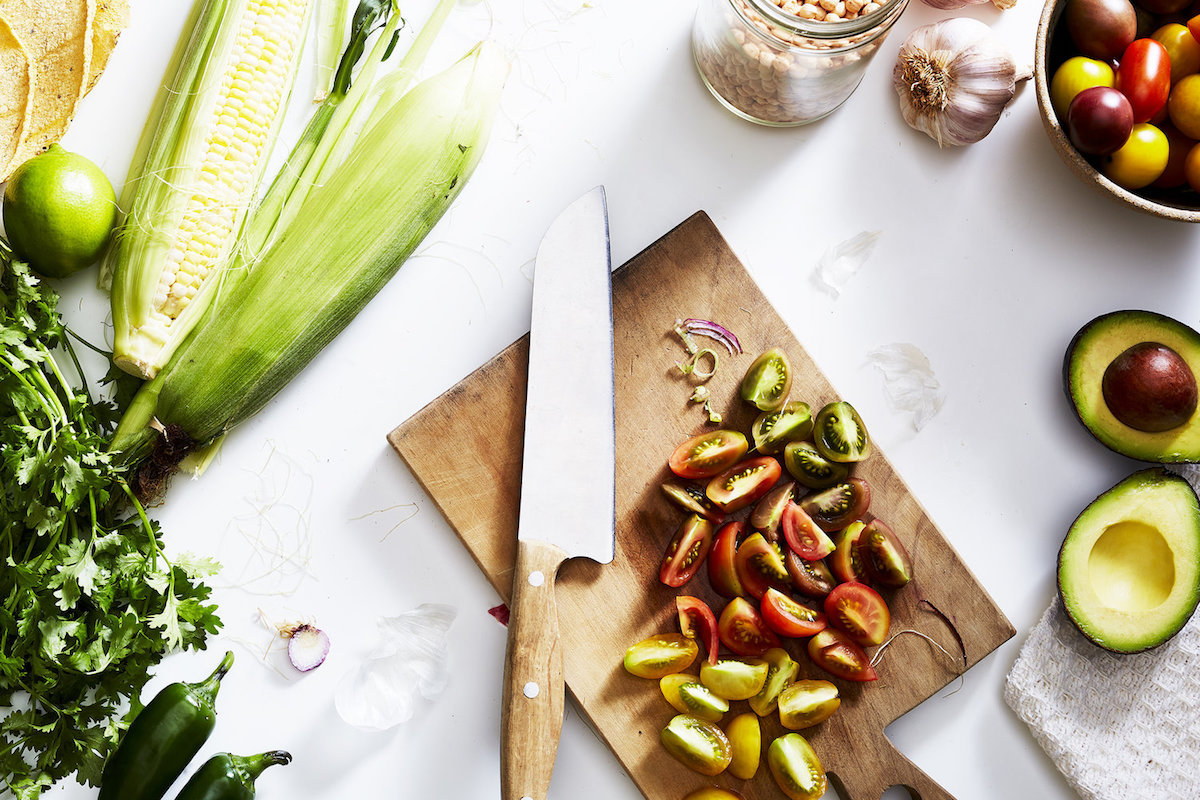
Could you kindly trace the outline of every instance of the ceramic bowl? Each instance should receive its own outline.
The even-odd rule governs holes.
[[[1039,21],[1035,50],[1034,79],[1038,106],[1041,118],[1051,142],[1062,159],[1075,174],[1098,191],[1121,203],[1143,212],[1163,218],[1188,222],[1200,222],[1200,195],[1194,192],[1150,188],[1134,191],[1122,188],[1107,178],[1075,148],[1052,106],[1049,92],[1050,82],[1056,67],[1074,54],[1064,26],[1058,26],[1068,0],[1047,0]]]

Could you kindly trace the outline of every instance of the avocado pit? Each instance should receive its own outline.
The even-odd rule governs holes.
[[[1157,342],[1140,342],[1121,352],[1106,368],[1102,381],[1102,392],[1105,403],[1115,418],[1128,427],[1145,432],[1163,432],[1179,427],[1187,422],[1196,410],[1198,395],[1196,379],[1189,365],[1174,349]]]

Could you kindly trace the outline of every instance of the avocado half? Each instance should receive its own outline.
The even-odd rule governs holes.
[[[1143,342],[1156,342],[1171,348],[1188,364],[1194,375],[1200,377],[1200,333],[1172,318],[1149,311],[1126,310],[1108,313],[1089,322],[1072,338],[1064,360],[1064,384],[1076,415],[1093,436],[1113,451],[1140,460],[1159,463],[1183,463],[1200,461],[1200,413],[1195,413],[1180,426],[1162,432],[1146,432],[1127,426],[1115,417],[1106,405],[1102,388],[1105,372],[1114,359],[1129,348]]]
[[[1059,552],[1058,591],[1070,619],[1090,641],[1117,653],[1132,653],[1150,649],[1168,640],[1186,624],[1200,600],[1200,503],[1194,490],[1184,478],[1159,467],[1136,472],[1093,501],[1074,521]]]

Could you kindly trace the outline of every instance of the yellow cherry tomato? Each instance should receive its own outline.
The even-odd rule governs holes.
[[[726,727],[726,734],[731,743],[732,757],[727,770],[732,776],[743,780],[752,780],[757,773],[760,764],[762,748],[761,729],[758,716],[750,711],[734,717]]]
[[[1200,72],[1200,45],[1185,25],[1171,22],[1159,28],[1150,36],[1166,48],[1170,64],[1170,79],[1172,86],[1186,76]]]
[[[623,660],[624,669],[636,676],[649,679],[660,679],[665,676],[686,669],[695,659],[700,649],[695,641],[682,635],[673,633],[652,636],[635,644],[628,649]]]
[[[783,648],[773,648],[764,653],[762,658],[768,665],[768,674],[762,689],[754,696],[748,699],[751,709],[760,716],[770,715],[777,709],[780,693],[795,680],[800,667]]]
[[[1172,89],[1167,103],[1168,112],[1172,122],[1179,131],[1190,138],[1200,140],[1200,75],[1191,75],[1183,78]]]
[[[745,700],[755,696],[762,688],[765,683],[770,667],[764,660],[756,658],[735,659],[722,658],[714,665],[704,662],[700,669],[700,681],[718,696],[732,701]]]
[[[774,740],[768,748],[767,761],[771,772],[782,793],[790,800],[818,800],[824,795],[827,788],[827,776],[816,754],[807,741],[799,733],[788,733]]]
[[[718,787],[704,787],[691,792],[683,800],[744,800],[744,796],[735,791]]]
[[[732,758],[732,752],[729,740],[722,729],[714,724],[689,715],[680,714],[673,718],[660,734],[660,741],[669,754],[689,768],[701,774],[711,776],[719,774],[727,768]]]
[[[1127,189],[1139,189],[1147,186],[1160,177],[1166,168],[1169,154],[1169,146],[1167,138],[1160,129],[1147,123],[1134,124],[1129,138],[1123,146],[1105,159],[1102,169],[1103,174],[1115,183]]]
[[[700,682],[696,676],[680,673],[664,676],[660,681],[660,689],[665,699],[679,712],[692,715],[709,722],[719,722],[730,708],[727,701],[717,696]]]
[[[797,730],[813,726],[829,718],[840,706],[839,689],[831,681],[806,679],[794,682],[779,697],[779,712],[781,724],[788,729]]]
[[[1191,148],[1185,158],[1184,167],[1185,179],[1188,185],[1195,191],[1200,192],[1200,142]]]
[[[1067,111],[1073,98],[1084,90],[1098,86],[1113,87],[1115,78],[1113,68],[1105,62],[1081,56],[1075,56],[1064,62],[1055,72],[1051,80],[1050,93],[1053,107],[1061,122],[1065,123]]]

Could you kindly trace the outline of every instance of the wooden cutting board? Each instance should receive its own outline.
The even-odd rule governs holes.
[[[764,760],[754,780],[701,776],[680,765],[659,746],[659,733],[675,713],[660,694],[657,682],[634,678],[621,667],[626,647],[655,633],[678,631],[674,598],[681,593],[702,597],[719,613],[724,601],[710,589],[703,572],[682,590],[669,589],[657,581],[658,568],[668,541],[684,515],[661,494],[668,456],[680,441],[708,427],[700,407],[688,402],[692,384],[675,366],[684,351],[672,330],[676,318],[693,317],[718,320],[738,334],[746,354],[722,359],[720,370],[708,384],[726,426],[747,432],[755,414],[736,395],[741,377],[757,353],[778,345],[790,355],[795,373],[791,398],[805,400],[813,409],[840,397],[814,364],[703,212],[697,213],[614,273],[617,440],[617,545],[614,563],[602,566],[582,558],[565,563],[557,582],[567,685],[577,704],[649,800],[676,800],[707,784],[734,789],[750,800],[782,797],[765,763],[766,744],[784,732],[776,716],[763,719]],[[879,450],[854,471],[872,485],[871,511],[893,527],[914,558],[914,581],[890,597],[893,633],[908,628],[933,637],[953,658],[915,634],[896,637],[877,665],[880,680],[865,685],[838,681],[844,703],[831,719],[805,732],[843,800],[877,800],[890,785],[908,785],[918,800],[952,800],[950,795],[894,748],[883,733],[888,724],[956,679],[963,668],[964,656],[948,624],[928,604],[944,612],[961,635],[969,667],[1014,635],[1013,627],[969,571]],[[389,438],[502,597],[508,599],[514,562],[521,469],[528,337],[518,341],[390,433]],[[828,677],[808,659],[800,641],[787,646],[810,677]]]

